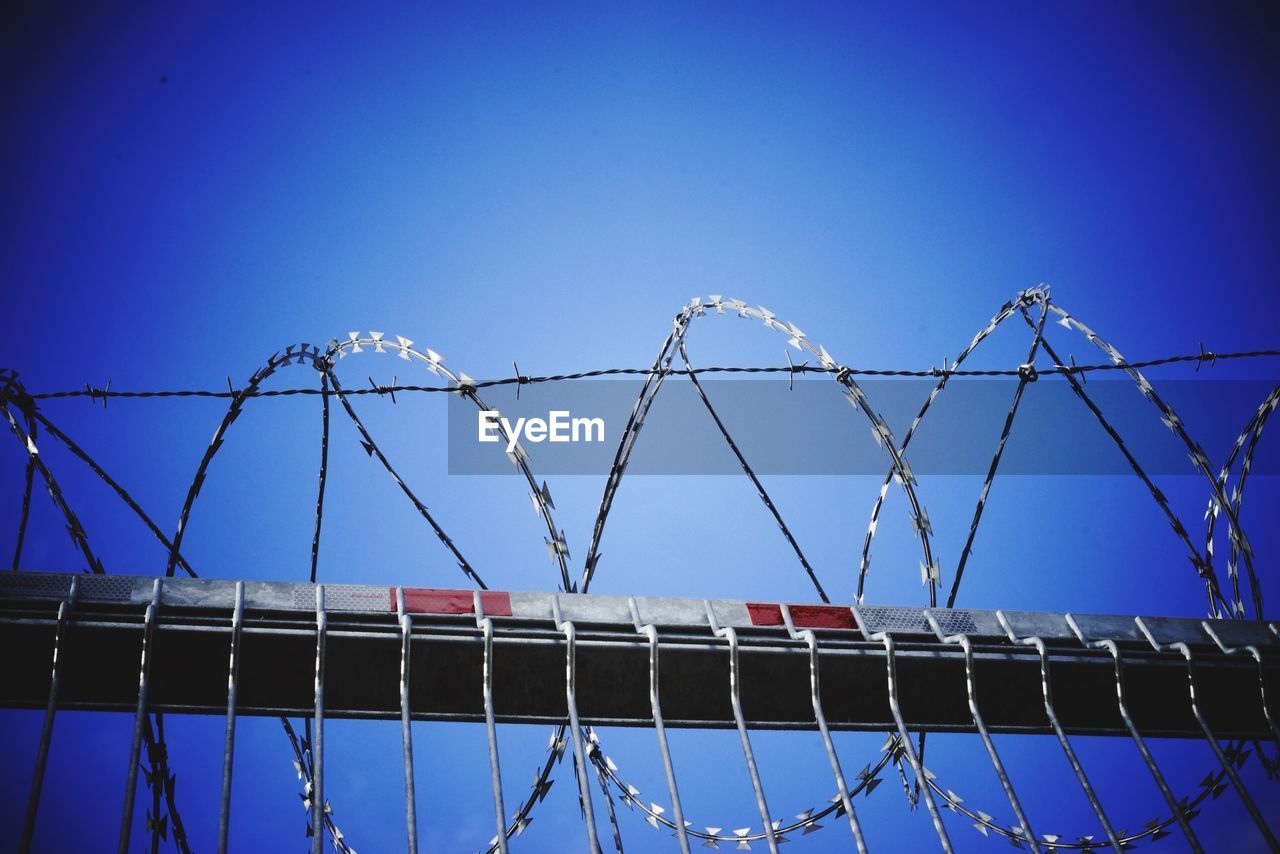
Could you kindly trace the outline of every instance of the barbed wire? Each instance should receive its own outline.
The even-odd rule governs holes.
[[[1280,389],[1272,393],[1249,422],[1218,477],[1209,471],[1208,458],[1185,430],[1173,410],[1162,401],[1139,371],[1171,364],[1194,363],[1197,371],[1220,361],[1280,357],[1280,349],[1217,353],[1200,347],[1198,353],[1129,362],[1090,329],[1049,301],[1047,288],[1033,288],[1010,300],[952,364],[923,370],[858,369],[841,365],[795,325],[778,320],[771,311],[719,296],[694,300],[678,316],[652,368],[608,368],[567,374],[515,376],[479,381],[445,368],[443,356],[397,335],[390,341],[381,332],[349,333],[347,341],[331,340],[324,350],[304,342],[272,356],[241,389],[112,390],[111,386],[30,393],[18,382],[16,373],[0,373],[0,399],[12,432],[28,449],[23,511],[14,566],[20,555],[34,475],[39,472],[55,504],[67,519],[69,532],[94,572],[105,571],[89,549],[86,535],[35,449],[37,423],[92,468],[148,526],[167,550],[170,576],[179,565],[192,576],[196,574],[178,550],[197,495],[226,432],[250,399],[299,395],[323,397],[321,462],[311,551],[311,579],[315,582],[328,464],[329,398],[338,397],[370,457],[376,457],[433,529],[464,572],[481,589],[486,585],[378,447],[347,398],[398,393],[457,393],[487,410],[477,391],[492,388],[617,376],[643,377],[642,389],[619,444],[593,530],[579,588],[586,593],[599,561],[605,522],[643,421],[666,377],[690,377],[730,448],[738,448],[696,378],[711,374],[788,375],[825,374],[833,378],[849,401],[872,425],[873,436],[889,457],[889,472],[873,509],[858,574],[858,602],[869,565],[869,548],[889,485],[897,481],[908,495],[912,524],[921,541],[923,581],[935,606],[941,568],[931,555],[929,517],[915,495],[915,479],[904,457],[908,443],[927,410],[951,377],[1018,377],[1018,389],[986,478],[964,552],[968,554],[999,462],[999,451],[1010,432],[1022,389],[1044,375],[1063,375],[1085,401],[1169,517],[1173,528],[1191,551],[1193,563],[1209,589],[1211,615],[1226,606],[1212,570],[1213,521],[1220,511],[1228,519],[1232,559],[1227,563],[1235,600],[1226,609],[1235,617],[1244,617],[1236,563],[1243,556],[1252,586],[1255,610],[1261,615],[1261,593],[1252,564],[1252,552],[1238,522],[1244,484],[1265,420],[1280,402]],[[233,402],[206,450],[171,541],[154,525],[139,504],[81,449],[37,410],[37,402],[64,399],[227,398]],[[1193,463],[1211,481],[1208,544],[1204,558],[1194,549],[1184,528],[1118,435],[1081,389],[1084,374],[1123,370],[1161,413],[1162,420],[1188,446]],[[684,349],[692,321],[710,313],[760,320],[767,328],[784,333],[790,346],[806,351],[821,364],[745,367],[691,367]],[[840,815],[847,797],[864,790],[869,795],[881,779],[877,775],[890,762],[907,786],[902,737],[891,733],[884,757],[868,765],[849,792],[839,794],[822,810],[807,809],[784,828],[780,822],[758,835],[746,828],[731,833],[707,825],[706,832],[691,832],[713,847],[718,843],[743,844],[777,834],[811,832],[833,811]],[[853,377],[933,378],[939,380],[899,445]],[[368,387],[343,388],[333,371],[338,361],[366,350],[416,361],[449,382],[445,385],[378,384],[370,378]],[[1028,362],[1013,369],[971,370],[959,366],[1007,318],[1020,313],[1037,334]],[[621,837],[608,786],[615,787],[624,806],[639,806],[651,825],[675,828],[662,814],[665,810],[653,802],[647,808],[637,797],[641,792],[621,777],[616,765],[603,751],[598,735],[587,726],[588,754],[603,787],[617,850]],[[546,483],[535,480],[524,450],[515,442],[509,455],[530,486],[530,497],[549,534],[545,546],[561,573],[561,590],[577,591],[579,584],[569,582],[569,544],[551,514],[555,507]],[[514,814],[503,836],[521,835],[547,793],[568,741],[565,724],[553,731],[546,760],[536,772],[531,791]],[[1043,338],[1043,318],[1053,311],[1059,325],[1079,331],[1112,360],[1107,364],[1064,363]],[[923,783],[944,801],[944,806],[975,820],[978,831],[993,831],[1015,843],[1022,839],[1022,827],[1001,825],[983,811],[960,806],[964,801],[927,772],[915,780],[915,793]],[[322,375],[320,388],[265,389],[260,387],[278,369],[291,364],[310,364]],[[293,747],[305,803],[312,789],[310,747],[305,738],[300,743],[287,719],[281,719]],[[753,477],[761,501],[768,507],[824,602],[828,597],[759,480]],[[157,716],[158,742],[147,739],[152,768],[162,779],[170,778],[160,769],[164,756],[162,720]],[[1143,833],[1121,835],[1126,846],[1147,836],[1158,839],[1175,818],[1148,822]],[[335,849],[350,850],[333,821],[328,801],[323,806],[324,823]],[[1229,499],[1224,491],[1231,466],[1244,449],[1242,473]],[[1217,796],[1223,775],[1206,777],[1192,807],[1209,795]],[[171,785],[159,785],[153,796],[158,799],[162,789],[176,830],[180,827]],[[1075,843],[1046,838],[1054,847],[1092,849],[1089,836]],[[1054,365],[1040,370],[1035,367],[1035,350],[1040,344]],[[8,407],[13,403],[27,423],[25,431]],[[1037,325],[1026,309],[1041,306],[1042,315]],[[739,451],[739,463],[750,477],[754,472]],[[680,354],[685,369],[671,367],[674,356]],[[1245,761],[1242,747],[1232,754],[1232,761]],[[1257,750],[1269,772],[1276,766]],[[952,588],[952,602],[960,581],[960,570]],[[920,737],[919,759],[923,759],[924,735]],[[153,848],[159,828],[152,826]]]
[[[946,368],[912,369],[878,369],[795,364],[786,366],[712,366],[697,368],[609,368],[562,374],[526,376],[516,375],[486,380],[472,380],[465,385],[477,390],[502,386],[539,384],[618,376],[693,376],[707,374],[819,374],[895,378],[1019,378],[1021,369],[968,369]],[[26,393],[26,397],[36,401],[86,397],[97,400],[169,398],[199,398],[222,399],[301,396],[342,397],[375,395],[384,396],[400,393],[458,393],[458,386],[427,386],[411,384],[374,384],[369,387],[334,389],[307,387],[279,389],[234,388],[229,385],[228,389],[172,389],[130,390],[112,389],[109,383],[102,387],[87,385],[83,388]],[[1056,364],[1038,371],[1039,376],[1066,376],[1131,369],[1139,369],[1194,362],[1198,368],[1224,361],[1280,357],[1279,349],[1219,353],[1208,351],[1122,363]]]
[[[665,376],[671,375],[670,361],[675,352],[682,350],[689,323],[693,318],[704,316],[711,309],[717,314],[736,313],[738,317],[761,320],[766,327],[779,330],[790,336],[788,344],[810,351],[822,361],[826,373],[834,374],[855,407],[861,409],[865,408],[865,396],[850,379],[853,372],[837,365],[825,348],[811,343],[796,325],[781,322],[767,309],[751,307],[740,301],[713,296],[705,303],[696,298],[676,319],[673,332],[669,336],[651,370],[619,443],[619,451],[611,468],[585,567],[584,592],[595,569],[602,530],[636,436]],[[1173,410],[1157,396],[1147,380],[1137,372],[1139,366],[1151,366],[1146,363],[1129,363],[1113,348],[1087,327],[1058,307],[1050,304],[1047,288],[1036,288],[1023,292],[1003,307],[1001,311],[962,353],[960,361],[974,350],[1001,322],[1019,309],[1035,331],[1037,344],[1042,338],[1042,324],[1032,323],[1026,312],[1027,307],[1040,304],[1046,315],[1050,310],[1059,316],[1058,325],[1080,331],[1112,360],[1110,365],[1096,366],[1098,370],[1122,369],[1134,380],[1142,394],[1155,404],[1164,422],[1191,450],[1192,461],[1203,471],[1207,460],[1202,450],[1186,433]],[[882,502],[889,483],[896,481],[903,487],[911,502],[912,522],[925,550],[921,565],[922,579],[929,588],[931,606],[936,604],[936,586],[940,581],[939,567],[930,556],[927,537],[931,531],[927,515],[913,493],[914,479],[902,456],[903,446],[894,454],[894,440],[886,425],[872,412],[868,412],[877,444],[889,451],[892,464],[878,503]],[[1000,450],[1008,436],[1017,408],[1016,399],[1007,418],[1001,441],[985,479],[975,516],[975,527],[998,468]],[[751,839],[767,839],[774,846],[773,833],[766,831],[756,835],[750,835],[750,828],[745,828],[730,835],[714,835],[707,843],[727,842],[748,843]],[[1040,376],[1034,365],[1034,344],[1031,359],[1014,370],[1002,372],[1005,376],[1019,376],[1019,391]],[[941,379],[925,406],[925,410],[951,375],[990,375],[983,372],[965,372],[952,369],[930,372]],[[1213,594],[1217,587],[1211,567],[1206,560],[1196,564],[1211,592],[1211,614],[1217,614]],[[1205,363],[1214,364],[1212,356],[1201,348],[1201,354],[1191,357],[1173,357],[1167,360],[1148,360],[1153,364],[1169,364],[1176,361],[1197,361],[1197,369]],[[1171,818],[1148,825],[1147,830],[1127,839],[1123,844],[1128,845],[1146,836],[1158,838],[1163,827],[1175,820]],[[874,516],[865,546],[859,581],[859,600],[861,600],[862,581],[869,563],[865,552],[876,529]],[[913,799],[900,758],[894,763],[914,805]],[[1082,393],[1074,374],[1084,372],[1063,370],[1078,395]],[[757,490],[766,507],[776,511],[764,490],[757,485]],[[736,445],[721,422],[719,427],[723,437],[732,449]],[[1090,849],[1087,838],[1081,836],[1079,844],[1056,846]],[[1234,616],[1243,616],[1244,609],[1237,596],[1232,612]],[[1162,495],[1152,484],[1153,493],[1165,509],[1172,513]],[[739,463],[750,478],[753,470],[739,453]],[[1233,512],[1230,517],[1235,536],[1243,537]],[[1004,834],[1011,842],[1017,839],[1017,828],[1011,828]],[[989,821],[977,824],[984,834],[995,826]],[[665,810],[658,808],[650,811],[649,818],[654,819]],[[976,530],[971,529],[966,551],[970,550]],[[1186,532],[1174,516],[1174,531]],[[1123,448],[1118,434],[1108,430]],[[923,754],[924,738],[922,733],[919,753]],[[802,567],[807,563],[797,549]],[[1217,495],[1222,491],[1215,484],[1211,484]],[[1062,367],[1055,353],[1055,368]],[[918,792],[921,780],[917,779],[914,791]],[[821,596],[821,588],[814,577],[815,586]],[[814,816],[811,811],[800,826]],[[958,583],[953,588],[951,599],[953,602]],[[785,525],[779,524],[784,534],[788,533]],[[1260,613],[1261,601],[1254,602]],[[923,410],[912,428],[918,425]]]
[[[36,424],[42,424],[50,435],[57,439],[104,481],[141,520],[165,548],[173,563],[181,566],[193,579],[197,574],[178,551],[177,543],[169,540],[135,499],[86,452],[32,405],[15,372],[0,369],[0,404],[16,437],[26,443],[28,454],[28,471],[38,469],[44,478],[51,498],[66,519],[68,532],[84,554],[92,573],[106,573],[103,564],[93,553],[80,523],[36,449]],[[168,771],[163,714],[155,713],[154,729],[150,717],[145,717],[142,732],[148,765],[142,768],[146,785],[152,792],[153,803],[146,816],[146,826],[153,854],[159,851],[160,841],[170,839],[181,854],[190,854],[190,848],[177,803],[176,775]],[[29,476],[25,483],[18,542],[14,558],[14,569],[18,569],[22,548],[22,536],[27,524],[32,484]],[[336,850],[343,854],[356,854],[342,843],[342,833],[326,808],[325,820]],[[24,435],[8,408],[11,402],[16,403],[28,420],[28,432]],[[311,785],[310,758],[298,772],[308,791]],[[281,721],[298,754],[298,748],[289,720],[282,716]]]

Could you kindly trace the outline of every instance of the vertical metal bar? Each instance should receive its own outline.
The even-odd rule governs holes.
[[[222,786],[219,822],[218,853],[226,854],[228,843],[236,718],[240,639],[242,634],[244,602],[244,581],[236,581],[235,600],[232,623],[229,663],[228,692]]]
[[[867,848],[860,824],[849,796],[848,789],[829,729],[820,698],[820,682],[818,650],[816,636],[812,630],[797,631],[788,605],[784,603],[780,607],[785,626],[792,638],[805,641],[808,645],[810,665],[811,699],[816,720],[838,788],[838,795],[848,818],[857,849],[860,854],[867,854]]]
[[[118,841],[118,854],[127,854],[131,830],[136,792],[137,771],[139,766],[144,719],[146,712],[152,644],[156,614],[159,607],[162,579],[158,578],[154,581],[151,601],[145,610],[140,666],[138,701],[135,715],[121,826]]]
[[[1257,646],[1249,645],[1242,648],[1233,648],[1227,646],[1213,628],[1210,621],[1204,620],[1201,624],[1205,631],[1225,654],[1236,654],[1247,653],[1251,655],[1257,664],[1261,705],[1262,711],[1275,740],[1278,748],[1280,748],[1280,731],[1270,710],[1266,693],[1264,664],[1260,650]]]
[[[1186,643],[1175,643],[1170,647],[1181,652],[1187,661],[1189,694],[1192,712],[1205,737],[1236,791],[1265,840],[1271,851],[1280,851],[1280,844],[1243,783],[1236,770],[1233,762],[1223,751],[1203,714],[1199,708],[1194,675],[1195,667],[1193,652]]]
[[[1046,715],[1075,775],[1111,846],[1118,854],[1122,854],[1125,848],[1113,828],[1069,741],[1067,736],[1058,719],[1053,701],[1047,647],[1040,637],[1019,638],[1014,632],[1003,612],[997,609],[996,614],[998,621],[1012,642],[1033,646],[1038,652],[1040,659],[1042,689]]]
[[[29,851],[32,843],[38,810],[51,742],[60,687],[61,671],[61,649],[66,639],[70,614],[76,603],[78,592],[78,577],[72,576],[67,597],[59,603],[53,650],[50,689],[43,722],[19,848],[23,854]]]
[[[965,660],[967,701],[971,714],[993,766],[1018,821],[1023,837],[1033,852],[1040,854],[1041,849],[1015,791],[980,712],[976,697],[976,680],[972,642],[966,634],[946,635],[930,609],[925,609],[924,615],[928,623],[942,642],[950,644],[958,643],[962,647]]]
[[[729,663],[731,696],[731,702],[743,752],[754,792],[757,805],[764,827],[764,832],[771,854],[778,854],[778,845],[760,777],[746,727],[740,696],[739,664],[738,657],[738,639],[735,630],[731,627],[720,627],[715,615],[712,603],[708,600],[704,600],[704,605],[712,631],[717,637],[724,637],[728,641],[730,657]]]
[[[311,815],[312,831],[311,846],[312,854],[321,854],[324,842],[326,809],[324,790],[324,765],[323,742],[324,712],[324,680],[327,622],[324,585],[316,585],[316,654],[314,692],[314,724],[312,740],[312,774]]]
[[[1259,683],[1261,707],[1268,724],[1271,730],[1278,749],[1280,749],[1280,730],[1270,710],[1266,693],[1264,664],[1260,650],[1255,646],[1251,645],[1245,648],[1253,657],[1257,665]]]
[[[895,653],[895,644],[890,634],[886,632],[879,632],[871,640],[879,639],[885,646],[890,709],[903,744],[905,754],[916,778],[920,782],[926,804],[943,851],[950,854],[954,851],[920,761],[907,729],[902,715],[898,698]]]
[[[1068,613],[1065,620],[1084,644],[1107,649],[1113,656],[1118,706],[1122,719],[1144,762],[1193,850],[1199,854],[1203,849],[1184,813],[1183,808],[1169,786],[1138,730],[1129,712],[1124,679],[1123,658],[1117,644],[1111,640],[1101,640],[1090,644],[1079,627],[1072,615]]]
[[[553,618],[557,628],[564,633],[567,644],[565,677],[566,681],[566,698],[580,799],[586,825],[589,850],[595,854],[600,853],[589,779],[587,773],[588,756],[584,747],[580,722],[576,702],[576,630],[573,622],[563,620],[558,593],[552,599]]]
[[[645,635],[649,638],[650,656],[649,690],[656,732],[672,805],[676,827],[676,835],[682,854],[691,854],[681,799],[679,793],[660,704],[659,685],[659,647],[657,629],[651,624],[642,624],[637,603],[634,597],[629,597],[629,605],[637,632]]]
[[[484,615],[481,591],[473,592],[473,605],[478,627],[483,630],[483,697],[488,745],[497,835],[491,843],[496,844],[501,854],[507,854],[508,850],[504,801],[502,792],[500,767],[493,698],[493,621]]]
[[[1168,784],[1138,730],[1129,712],[1124,677],[1123,658],[1118,646],[1113,640],[1102,640],[1090,643],[1072,615],[1068,613],[1064,616],[1068,624],[1083,644],[1107,649],[1113,656],[1118,706],[1122,719],[1144,762],[1161,792],[1174,817],[1192,849],[1199,854],[1203,849],[1185,814],[1184,810]]]
[[[1036,647],[1040,657],[1042,688],[1044,694],[1046,712],[1071,766],[1102,826],[1103,830],[1114,850],[1119,854],[1125,850],[1104,811],[1100,801],[1088,779],[1058,719],[1053,705],[1047,648],[1043,641],[1036,636],[1023,641]]]
[[[403,587],[397,587],[396,592],[397,613],[401,631],[400,697],[405,791],[406,824],[409,854],[417,854],[418,844],[413,750],[411,726],[410,689],[410,662],[412,627],[411,618],[406,610]]]

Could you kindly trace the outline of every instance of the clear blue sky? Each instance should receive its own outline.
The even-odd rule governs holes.
[[[1132,357],[1277,346],[1277,30],[1271,9],[1247,4],[650,4],[628,7],[477,3],[464,6],[118,8],[9,10],[1,32],[0,274],[6,306],[0,358],[36,390],[113,382],[115,388],[216,387],[241,382],[278,348],[375,328],[432,347],[474,378],[527,373],[648,364],[680,307],[696,294],[730,293],[791,319],[849,366],[927,368],[955,355],[1008,297],[1045,280],[1059,302]],[[1140,484],[1130,478],[1022,478],[998,481],[959,602],[969,606],[1201,614],[1204,590]],[[812,600],[805,578],[743,478],[649,478],[625,483],[605,538],[597,592]],[[183,553],[208,577],[306,578],[318,448],[318,402],[297,398],[257,401],[235,425],[196,508]],[[443,401],[360,402],[379,440],[493,587],[548,590],[557,582],[520,482],[445,475]],[[465,587],[464,577],[343,422],[335,421],[322,580]],[[45,411],[114,473],[159,521],[171,526],[222,404],[184,401],[50,402]],[[42,850],[95,850],[114,836],[128,751],[126,716],[60,716],[38,839]],[[418,724],[420,819],[431,849],[473,851],[493,835],[481,728]],[[403,845],[397,727],[332,724],[327,784],[341,827],[365,854]],[[848,602],[877,477],[775,478],[768,485],[834,598]],[[301,848],[304,817],[278,722],[242,723],[233,824],[237,850]],[[689,816],[700,825],[759,826],[732,732],[673,736]],[[162,571],[164,553],[93,477],[51,446],[47,456],[110,572]],[[1000,743],[1040,832],[1096,833],[1057,748],[1013,737]],[[200,851],[213,847],[221,722],[169,718],[182,815]],[[831,795],[818,739],[809,733],[761,735],[758,744],[774,811],[789,816]],[[1127,741],[1084,746],[1116,823],[1133,828],[1158,814],[1160,800]],[[924,603],[901,495],[891,495],[867,598],[897,605]],[[689,344],[696,364],[781,364],[784,339],[726,318],[696,323]],[[971,738],[930,739],[934,769],[971,804],[1012,820]],[[949,580],[981,479],[937,476],[921,482]],[[933,850],[927,817],[908,815],[892,779],[865,802],[870,842],[881,850]],[[40,716],[7,711],[0,718],[6,765],[0,825],[17,830]],[[568,766],[515,851],[559,851],[583,837]],[[565,477],[550,484],[579,567],[603,478]],[[82,564],[39,493],[23,561],[28,568],[75,570]],[[610,753],[654,800],[665,790],[651,733],[607,733]],[[1273,478],[1257,479],[1244,517],[1276,601]],[[523,795],[547,732],[502,729],[509,804]],[[0,457],[0,555],[11,550],[24,459],[16,444]],[[1259,845],[1229,792],[1200,820],[1225,851]],[[1212,767],[1207,747],[1160,745],[1183,791]],[[1161,482],[1197,538],[1205,484],[1190,476]],[[1026,336],[1005,330],[974,363],[1005,368],[1022,360]],[[344,363],[345,379],[423,379],[405,362]],[[659,850],[669,840],[622,810],[628,850]],[[862,768],[882,739],[853,734],[838,740],[847,768]],[[838,827],[791,843],[799,851],[844,850]],[[1054,344],[1083,362],[1099,359],[1083,340],[1056,328]],[[996,846],[956,820],[951,834],[964,851]],[[1251,761],[1249,774],[1275,813],[1280,802]],[[1214,376],[1275,376],[1269,370],[1218,367]],[[1190,425],[1210,416],[1246,421],[1241,413],[1182,413]],[[310,372],[292,368],[277,383],[312,383]],[[1142,443],[1169,440],[1155,417]]]

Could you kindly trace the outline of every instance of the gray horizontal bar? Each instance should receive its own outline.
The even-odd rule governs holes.
[[[234,582],[165,579],[156,623],[150,706],[156,710],[225,714],[226,660],[234,602]],[[129,709],[136,703],[137,661],[145,602],[137,593],[150,579],[129,579],[95,587],[100,577],[84,576],[86,591],[70,614],[59,703],[62,708]],[[330,613],[326,644],[326,716],[396,718],[400,715],[399,674],[401,631],[387,587],[326,585],[326,599],[361,607]],[[310,585],[248,582],[237,700],[242,714],[307,714],[313,703],[315,620],[313,609],[295,607],[296,591],[315,591]],[[563,615],[577,623],[577,698],[581,719],[588,724],[652,725],[648,649],[621,597],[561,595]],[[565,640],[550,618],[552,594],[512,593],[509,617],[494,616],[494,702],[498,720],[554,723],[565,719]],[[695,611],[694,599],[638,599],[641,620],[659,622],[663,708],[669,726],[722,727],[734,725],[728,693],[728,646]],[[718,621],[739,627],[742,702],[748,726],[761,728],[813,727],[808,648],[771,623],[770,605],[717,600],[713,605]],[[453,614],[412,613],[411,717],[421,720],[482,720],[482,636],[472,614],[457,612],[460,597],[444,591],[417,600],[453,607]],[[958,644],[941,643],[916,608],[861,608],[868,632],[889,631],[895,635],[899,698],[906,723],[915,730],[969,731],[974,723],[966,702],[964,655]],[[937,611],[933,612],[944,631],[972,635],[986,723],[993,732],[1047,732],[1036,651],[1007,637],[993,611]],[[58,593],[68,575],[0,574],[0,642],[25,654],[0,658],[0,706],[40,708],[47,700]],[[1068,732],[1123,734],[1115,704],[1112,656],[1080,643],[1061,614],[1013,612],[1004,615],[1015,637],[1036,634],[1048,640],[1057,711]],[[818,628],[823,704],[832,729],[883,729],[890,726],[884,646],[849,628]],[[1083,631],[1125,641],[1126,678],[1133,690],[1132,713],[1145,734],[1176,736],[1198,734],[1187,698],[1185,659],[1179,654],[1155,651],[1132,626],[1132,617],[1078,616]],[[1205,645],[1197,675],[1205,713],[1222,737],[1264,736],[1270,733],[1260,705],[1258,664],[1249,656],[1229,655]],[[1280,696],[1280,661],[1276,638],[1264,624],[1231,623],[1222,628],[1239,644],[1243,638],[1263,649],[1263,677],[1269,690]],[[1188,642],[1202,644],[1207,637],[1197,621],[1153,619],[1162,637],[1186,631]],[[792,617],[822,621],[847,610],[794,605]]]
[[[232,610],[235,602],[235,580],[168,578],[162,580],[161,607]],[[246,581],[245,606],[247,611],[314,612],[314,587],[307,583]],[[113,575],[81,575],[79,598],[84,603],[124,603],[144,606],[150,599],[153,578]],[[560,594],[563,617],[578,624],[633,624],[627,596]],[[43,572],[0,572],[0,600],[32,599],[58,601],[66,597],[73,575]],[[707,626],[704,600],[672,597],[635,597],[643,623],[675,627]],[[389,586],[325,584],[327,609],[332,612],[394,613],[394,588]],[[920,607],[866,605],[860,607],[867,633],[890,632],[898,637],[934,637]],[[967,634],[976,639],[1007,640],[995,611],[962,609],[934,609],[933,613],[947,634]],[[1078,640],[1061,613],[1005,611],[1004,615],[1019,637],[1038,636],[1046,640]],[[1104,639],[1146,643],[1132,616],[1076,614],[1072,615],[1091,642]],[[1280,649],[1280,639],[1261,621],[1211,620],[1210,624],[1228,645]],[[1161,643],[1185,642],[1198,645],[1213,644],[1196,619],[1141,615],[1150,627],[1158,630]],[[551,621],[553,593],[510,592],[511,614],[487,613],[497,620]],[[712,603],[719,625],[740,628],[761,627],[743,600],[716,600]],[[430,590],[470,602],[471,591]],[[776,603],[750,603],[774,607]],[[835,612],[840,606],[825,606]]]

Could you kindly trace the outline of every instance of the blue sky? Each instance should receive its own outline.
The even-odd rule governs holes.
[[[241,382],[278,348],[373,328],[415,339],[475,378],[528,373],[649,364],[678,309],[696,294],[733,294],[797,323],[845,365],[926,368],[954,356],[1017,290],[1049,281],[1056,300],[1131,357],[1275,346],[1277,185],[1276,24],[1262,7],[1177,4],[655,4],[636,7],[496,4],[98,10],[28,9],[0,28],[5,133],[0,138],[0,279],[7,284],[2,359],[34,390],[111,383],[117,388],[216,387]],[[959,601],[962,606],[1201,614],[1204,591],[1150,499],[1132,477],[998,480]],[[813,592],[743,478],[652,477],[625,482],[605,537],[598,592],[811,600]],[[297,579],[306,577],[319,442],[316,400],[258,400],[235,426],[197,506],[183,552],[207,576]],[[547,590],[557,581],[520,482],[446,475],[444,401],[359,402],[378,439],[493,587]],[[322,580],[465,587],[464,577],[343,422],[335,421]],[[223,405],[214,401],[49,402],[45,412],[116,475],[158,520],[170,527]],[[60,717],[38,841],[44,850],[90,850],[114,832],[127,756],[125,717]],[[418,723],[422,840],[437,850],[474,850],[491,836],[482,730]],[[359,851],[396,850],[401,838],[397,727],[332,724],[329,783],[337,817]],[[834,598],[848,602],[877,477],[774,478],[767,484]],[[303,818],[278,722],[243,723],[233,824],[241,851],[302,845]],[[676,733],[676,763],[698,824],[743,827],[756,818],[733,733]],[[93,477],[53,448],[47,456],[110,571],[153,574],[164,553]],[[1003,750],[1042,832],[1095,832],[1056,748],[1013,737]],[[170,719],[183,816],[201,851],[215,838],[219,722]],[[789,815],[831,795],[813,734],[765,734],[758,745],[775,811]],[[902,496],[893,494],[879,535],[868,600],[908,605],[924,602]],[[1117,823],[1134,827],[1157,814],[1159,800],[1126,741],[1087,746]],[[727,317],[697,322],[688,341],[695,364],[782,364],[784,339]],[[949,580],[981,480],[935,476],[921,481]],[[970,739],[929,741],[941,776],[978,808],[1012,818]],[[866,802],[870,842],[883,850],[931,850],[926,816],[909,816],[891,781]],[[517,850],[554,851],[583,836],[567,768]],[[603,479],[565,476],[549,484],[580,567]],[[0,813],[16,827],[39,716],[6,712],[0,734],[12,764]],[[53,510],[38,494],[24,562],[32,570],[81,568]],[[646,793],[664,791],[651,733],[610,733],[610,750]],[[503,728],[509,803],[523,791],[547,733]],[[1256,479],[1243,518],[1265,570],[1280,544],[1265,521],[1277,498],[1272,478]],[[1201,819],[1228,850],[1258,845],[1229,793]],[[1023,360],[1027,337],[1011,325],[974,357],[974,366],[1007,367]],[[1185,789],[1212,767],[1205,745],[1159,745]],[[23,457],[16,444],[0,458],[3,518],[17,520]],[[1198,520],[1208,493],[1189,475],[1160,482],[1189,523]],[[411,377],[405,362],[344,363],[345,382]],[[657,850],[667,840],[624,813],[630,850]],[[860,769],[881,739],[841,736],[845,765]],[[1101,360],[1083,339],[1055,329],[1054,346],[1083,362]],[[847,840],[831,829],[791,844],[796,850],[840,850]],[[1213,377],[1273,378],[1274,366],[1217,366]],[[951,835],[967,851],[994,844],[957,822]],[[1241,413],[1182,412],[1191,428],[1211,417],[1246,422]],[[1136,446],[1168,440],[1156,417]],[[293,367],[276,384],[312,384],[310,373]],[[1196,378],[1190,367],[1152,377]]]

